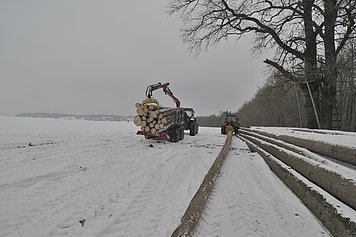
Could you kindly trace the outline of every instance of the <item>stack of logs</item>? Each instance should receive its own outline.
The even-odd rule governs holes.
[[[177,108],[158,107],[157,105],[153,104],[146,104],[136,103],[136,109],[137,114],[134,119],[134,125],[141,127],[142,131],[147,133],[156,134],[158,131],[163,130],[168,127],[173,123],[174,119],[174,115],[176,112]]]

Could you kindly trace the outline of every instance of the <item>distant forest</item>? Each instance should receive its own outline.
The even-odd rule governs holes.
[[[86,115],[65,114],[57,113],[22,113],[15,116],[19,117],[23,117],[42,118],[52,118],[59,119],[57,118],[74,119],[90,120],[95,121],[120,121],[133,120],[132,116],[111,115],[100,114]]]
[[[218,115],[203,116],[197,116],[197,119],[199,126],[206,127],[220,127],[222,122],[224,118],[225,113],[224,112],[220,112],[220,114]]]
[[[306,102],[302,92],[296,82],[285,77],[279,73],[274,73],[269,77],[264,85],[258,90],[253,99],[245,103],[237,112],[241,125],[245,127],[254,126],[268,126],[291,127],[306,127],[306,116],[304,106]],[[356,40],[354,39],[351,43],[347,45],[346,49],[340,53],[338,60],[338,68],[339,72],[336,85],[336,99],[334,106],[332,117],[332,128],[347,131],[356,131]],[[198,117],[199,126],[220,126],[225,114],[221,112],[217,115],[214,115],[202,117]]]

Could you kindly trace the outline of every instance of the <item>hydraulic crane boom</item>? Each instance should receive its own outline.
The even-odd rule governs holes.
[[[165,94],[171,97],[175,103],[177,108],[180,107],[180,102],[178,98],[174,96],[172,91],[171,91],[169,87],[169,83],[165,83],[163,84],[159,82],[159,83],[151,85],[148,86],[146,90],[146,94],[147,98],[151,98],[152,96],[152,92],[158,89],[162,88]]]

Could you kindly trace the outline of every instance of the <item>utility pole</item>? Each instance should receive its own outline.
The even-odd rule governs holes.
[[[308,81],[307,80],[306,78],[306,82],[308,90],[310,97],[313,107],[314,113],[317,123],[319,129],[321,128],[317,112],[313,96],[312,95],[311,89]]]
[[[292,68],[293,72],[293,76],[295,87],[295,89],[297,101],[298,110],[299,118],[300,127],[302,128],[303,127],[302,120],[301,109],[299,95],[298,87],[296,81],[296,77],[294,69],[294,67]]]

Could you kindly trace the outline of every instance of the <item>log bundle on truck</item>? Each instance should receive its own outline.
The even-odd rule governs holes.
[[[195,115],[195,111],[191,108],[184,108],[180,107],[180,101],[173,94],[169,87],[169,83],[162,84],[159,83],[152,85],[147,87],[146,94],[147,98],[135,105],[137,114],[134,120],[135,125],[141,128],[136,134],[143,135],[148,139],[154,138],[159,139],[166,139],[172,142],[177,142],[180,140],[184,139],[184,130],[189,130],[190,136],[195,136],[198,132],[198,124]],[[176,108],[166,107],[161,106],[159,102],[152,97],[152,92],[160,88],[173,99],[176,105]]]

